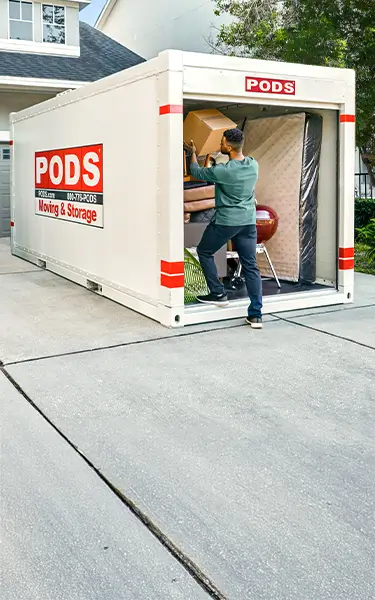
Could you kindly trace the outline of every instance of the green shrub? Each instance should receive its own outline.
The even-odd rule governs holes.
[[[361,244],[357,242],[355,245],[355,270],[358,272],[375,275],[375,262],[371,265],[368,260],[367,253],[367,248]]]
[[[368,199],[356,198],[355,203],[355,236],[357,240],[359,235],[357,230],[366,227],[370,223],[371,219],[375,219],[375,199]]]
[[[357,230],[358,239],[359,243],[363,245],[364,255],[369,265],[373,265],[375,262],[375,217],[365,226]]]

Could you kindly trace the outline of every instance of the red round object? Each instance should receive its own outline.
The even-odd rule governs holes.
[[[279,218],[275,210],[270,207],[266,205],[256,205],[256,216],[257,238],[257,243],[264,243],[268,241],[273,237],[277,230],[278,226]]]

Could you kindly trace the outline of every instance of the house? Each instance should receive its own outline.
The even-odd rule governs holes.
[[[87,24],[79,21],[79,12],[90,2],[71,0],[58,0],[58,4],[49,4],[36,0],[25,1],[15,0],[0,0],[0,236],[8,236],[10,231],[10,157],[9,114],[46,100],[61,92],[76,88],[142,62],[142,58]]]
[[[212,51],[212,42],[215,38],[215,30],[223,23],[229,22],[229,16],[216,17],[214,13],[215,5],[214,0],[107,0],[95,24],[96,28],[125,46],[133,48],[139,54],[147,59],[152,58],[165,49],[172,49],[206,53]]]

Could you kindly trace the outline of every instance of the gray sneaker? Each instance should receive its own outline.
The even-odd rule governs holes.
[[[247,317],[246,319],[246,323],[252,327],[254,329],[262,329],[263,325],[262,322],[262,318],[252,317]]]

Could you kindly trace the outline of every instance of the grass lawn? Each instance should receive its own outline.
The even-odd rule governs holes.
[[[366,258],[366,248],[363,244],[355,243],[355,270],[358,272],[370,274],[375,276],[375,262],[369,264]]]

